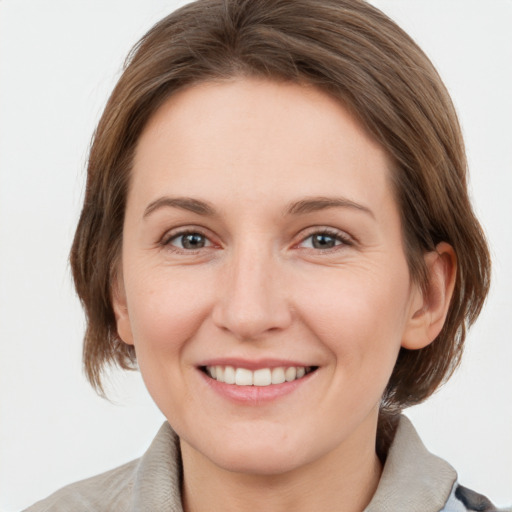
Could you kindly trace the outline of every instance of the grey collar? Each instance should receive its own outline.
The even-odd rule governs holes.
[[[145,454],[140,458],[136,469],[133,490],[133,498],[131,512],[183,512],[181,497],[181,476],[182,472],[181,457],[178,436],[166,421],[162,426]]]
[[[449,497],[457,477],[455,470],[444,460],[432,454],[426,449],[413,426],[407,417],[402,416],[393,442],[390,448],[376,493],[364,512],[438,512],[442,510]]]
[[[390,448],[376,493],[364,512],[439,512],[444,506],[449,497],[457,476],[455,470],[445,461],[427,451],[408,418],[402,416],[393,442]],[[133,491],[133,512],[150,511],[183,512],[181,501],[181,461],[178,437],[167,422],[161,428],[153,442],[139,462],[136,470]]]

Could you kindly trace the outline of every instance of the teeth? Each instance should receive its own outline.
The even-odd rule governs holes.
[[[272,382],[271,375],[271,371],[268,367],[263,369],[259,369],[255,371],[254,370],[253,379],[253,384],[256,386],[267,386],[271,384]]]
[[[236,368],[232,366],[210,366],[206,367],[206,373],[215,380],[229,384],[234,384],[240,386],[266,386],[288,382],[301,378],[313,370],[311,367],[285,367],[263,368],[253,371],[243,368]]]
[[[253,375],[251,371],[243,368],[237,368],[235,374],[235,384],[239,386],[248,386],[253,385]]]
[[[235,369],[231,366],[226,366],[224,370],[224,382],[228,384],[235,384]]]
[[[294,367],[290,367],[286,369],[285,374],[285,378],[287,382],[288,382],[292,381],[296,379],[297,371],[298,370]]]
[[[279,384],[285,382],[285,369],[281,367],[277,367],[272,370],[272,376],[271,381],[272,379],[272,384]]]

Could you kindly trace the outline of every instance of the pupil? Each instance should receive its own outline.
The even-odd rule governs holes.
[[[204,238],[202,235],[195,233],[191,234],[183,235],[182,243],[184,248],[189,249],[195,249],[204,247],[205,243]]]
[[[335,243],[335,239],[332,236],[324,234],[318,234],[313,236],[313,247],[319,249],[325,249],[334,247]]]

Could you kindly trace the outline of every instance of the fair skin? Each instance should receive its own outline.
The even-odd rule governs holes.
[[[410,277],[404,252],[399,214],[390,186],[390,163],[385,153],[337,101],[312,87],[238,78],[229,82],[207,83],[188,88],[172,96],[151,119],[138,141],[126,210],[121,265],[113,298],[119,334],[125,343],[134,344],[140,369],[148,390],[180,438],[184,470],[183,503],[186,511],[298,511],[327,510],[362,511],[375,491],[382,469],[374,447],[379,403],[401,346],[417,350],[431,342],[442,327],[453,286],[455,262],[451,247],[441,243],[437,252],[425,255],[432,282],[425,296]]]

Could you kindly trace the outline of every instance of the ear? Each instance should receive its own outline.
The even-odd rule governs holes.
[[[112,298],[112,303],[116,321],[117,332],[120,339],[125,343],[129,345],[134,345],[130,320],[128,310],[123,277],[121,272],[118,273],[113,281]]]
[[[421,290],[419,286],[415,286],[411,302],[410,313],[402,341],[402,347],[413,350],[420,349],[430,344],[439,334],[444,324],[449,308],[455,284],[457,264],[455,252],[449,244],[442,242],[436,246],[436,250],[428,253],[424,256],[427,269],[428,282],[425,290]]]

